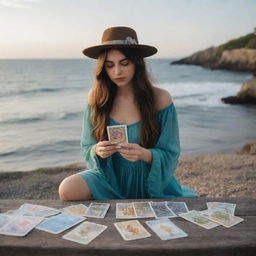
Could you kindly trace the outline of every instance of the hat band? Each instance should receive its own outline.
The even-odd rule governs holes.
[[[108,45],[115,44],[138,44],[136,40],[137,39],[134,39],[130,37],[126,37],[126,39],[124,40],[113,40],[102,42],[103,45],[110,44]]]

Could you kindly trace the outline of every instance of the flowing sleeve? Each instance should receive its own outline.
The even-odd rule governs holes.
[[[177,164],[180,153],[180,149],[179,132],[177,116],[176,109],[173,103],[162,110],[158,112],[158,118],[160,131],[160,135],[157,142],[156,147],[148,149],[152,152],[152,160],[149,174],[147,184],[148,188],[148,192],[151,198],[158,198],[163,196],[164,190],[174,176],[174,172]]]
[[[97,143],[95,139],[93,138],[92,133],[91,112],[91,107],[88,103],[84,112],[83,123],[82,133],[81,144],[81,152],[82,156],[86,163],[88,169],[101,171],[101,167],[100,158],[95,152],[95,148]]]

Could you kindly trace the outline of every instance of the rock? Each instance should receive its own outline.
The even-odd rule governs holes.
[[[249,143],[243,146],[243,147],[239,153],[239,154],[243,154],[256,155],[256,142],[252,142],[250,143]]]
[[[241,71],[251,71],[255,72],[256,68],[256,49],[248,49],[242,48],[240,49],[226,50],[221,53],[217,47],[210,47],[205,50],[197,52],[186,58],[181,59],[177,61],[174,61],[170,64],[186,64],[199,65],[207,68],[214,69],[221,69]]]
[[[232,96],[220,99],[225,103],[232,104],[256,104],[256,77],[253,77],[243,84],[240,90],[237,94],[236,96]]]

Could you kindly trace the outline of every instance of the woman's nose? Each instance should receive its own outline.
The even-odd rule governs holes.
[[[121,69],[119,65],[116,65],[114,70],[115,74],[116,75],[122,74],[121,73]]]

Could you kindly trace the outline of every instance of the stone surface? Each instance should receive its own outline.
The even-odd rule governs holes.
[[[69,231],[56,235],[33,229],[27,236],[20,238],[8,236],[0,236],[0,255],[36,256],[51,255],[57,256],[96,255],[126,256],[142,255],[153,256],[167,255],[198,256],[202,255],[213,256],[237,255],[242,256],[252,256],[256,255],[256,199],[244,198],[177,198],[170,201],[182,201],[186,202],[189,209],[202,210],[206,209],[206,202],[213,201],[236,203],[235,215],[243,218],[244,221],[235,226],[228,228],[220,226],[210,230],[205,229],[187,221],[181,218],[175,218],[171,219],[174,223],[188,234],[188,237],[164,241],[160,240],[145,224],[146,219],[139,219],[140,223],[151,233],[151,237],[132,241],[124,241],[112,223],[122,221],[115,218],[115,206],[117,202],[148,201],[148,200],[120,200],[100,201],[103,202],[109,202],[111,206],[104,219],[97,219],[89,218],[86,220],[108,226],[108,228],[97,238],[87,245],[83,245],[62,239],[62,236]],[[31,203],[44,205],[54,207],[60,209],[66,206],[76,203],[82,203],[88,206],[91,201],[67,202],[56,200],[0,200],[0,213],[4,212],[8,210],[17,208],[24,203]],[[155,199],[152,201],[165,201],[165,199]]]

